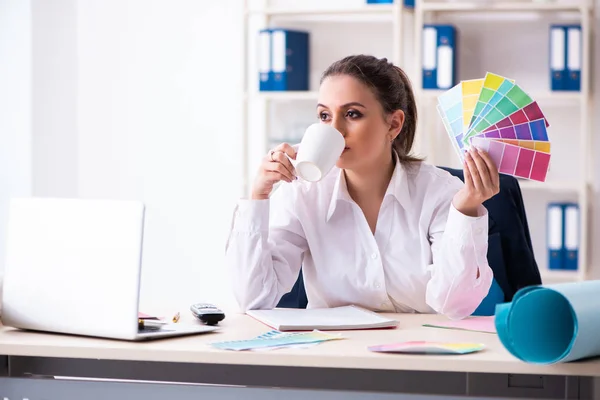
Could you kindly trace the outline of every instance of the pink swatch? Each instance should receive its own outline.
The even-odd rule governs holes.
[[[494,320],[495,316],[487,316],[483,317],[472,317],[461,320],[455,321],[446,321],[441,323],[435,324],[428,324],[424,326],[433,327],[449,329],[454,329],[472,331],[482,332],[487,333],[496,333],[495,323]]]
[[[471,144],[475,147],[487,151],[497,167],[499,172],[505,174],[537,181],[545,182],[550,162],[550,154],[543,152],[522,147],[488,138],[484,138],[480,136],[471,138]]]

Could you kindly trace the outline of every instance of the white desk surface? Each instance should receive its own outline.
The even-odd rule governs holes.
[[[237,352],[213,349],[208,343],[218,341],[248,339],[272,329],[248,316],[229,313],[217,332],[185,337],[154,340],[140,343],[52,334],[26,332],[0,326],[0,355],[147,361],[224,364],[365,369],[438,371],[489,373],[513,373],[581,376],[600,376],[600,359],[542,366],[524,363],[511,356],[503,347],[496,334],[481,333],[425,327],[421,325],[446,319],[439,315],[385,314],[400,321],[396,329],[352,331],[341,332],[348,339],[326,342],[307,349],[285,349],[255,352],[251,351]],[[381,354],[367,351],[367,346],[413,340],[478,342],[487,345],[486,350],[478,353],[455,356]],[[198,323],[190,316],[183,315],[180,323]]]

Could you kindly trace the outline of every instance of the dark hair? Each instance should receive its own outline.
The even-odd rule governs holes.
[[[405,118],[400,134],[395,137],[392,145],[398,154],[400,161],[404,163],[422,160],[410,154],[415,137],[417,118],[417,109],[411,84],[409,79],[403,70],[390,62],[386,58],[380,59],[367,55],[352,55],[335,62],[327,68],[322,75],[320,83],[330,76],[347,75],[355,78],[372,89],[387,115],[397,110],[403,110]]]

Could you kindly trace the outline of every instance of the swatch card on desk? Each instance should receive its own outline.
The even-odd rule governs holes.
[[[478,343],[462,343],[440,342],[418,341],[411,341],[407,342],[395,343],[390,344],[371,346],[367,349],[374,352],[393,353],[428,354],[445,354],[454,355],[471,353],[479,351],[485,348],[485,345]]]
[[[318,331],[294,333],[286,333],[278,331],[271,331],[251,339],[245,340],[229,341],[210,343],[213,347],[224,350],[244,351],[247,350],[270,350],[289,347],[305,347],[323,342],[332,340],[343,339],[342,335],[336,335]]]

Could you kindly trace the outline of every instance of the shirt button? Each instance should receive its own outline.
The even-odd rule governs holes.
[[[383,308],[387,308],[389,304],[390,303],[384,302],[381,304],[382,309]]]
[[[381,287],[382,286],[378,283],[376,283],[375,286],[376,289],[380,289]]]
[[[477,228],[475,232],[477,236],[478,235],[481,235],[483,231],[482,228]]]
[[[371,256],[372,259],[377,259],[378,256],[377,253],[372,253]]]

